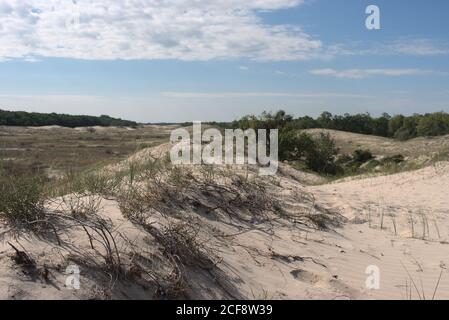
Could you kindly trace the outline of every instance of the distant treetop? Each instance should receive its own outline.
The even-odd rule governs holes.
[[[56,125],[70,128],[92,126],[122,126],[133,127],[137,126],[137,122],[113,118],[106,115],[101,115],[100,117],[83,115],[72,115],[52,113],[41,113],[17,111],[6,111],[0,109],[0,125],[15,126],[47,126]]]
[[[355,114],[334,115],[329,112],[324,112],[317,118],[306,116],[295,118],[281,110],[274,113],[264,112],[260,116],[250,115],[244,117],[231,123],[217,123],[224,127],[248,129],[249,128],[257,129],[261,128],[286,130],[295,129],[307,129],[316,128],[331,129],[355,133],[389,137],[401,140],[406,140],[422,136],[437,136],[449,134],[449,114],[444,112],[439,112],[423,114],[416,114],[409,116],[399,115],[391,116],[385,112],[379,117],[372,117],[369,113]]]

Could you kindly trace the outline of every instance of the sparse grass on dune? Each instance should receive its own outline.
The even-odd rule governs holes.
[[[361,254],[346,248],[342,249],[333,245],[345,219],[323,203],[283,170],[276,177],[259,177],[255,166],[173,166],[166,155],[156,156],[145,149],[125,160],[112,165],[82,171],[67,170],[60,178],[42,183],[24,183],[38,188],[29,190],[30,195],[38,193],[39,197],[25,196],[27,192],[12,194],[20,202],[37,203],[41,211],[39,230],[30,228],[30,234],[36,234],[61,257],[63,267],[72,262],[82,267],[89,281],[97,286],[91,297],[98,299],[108,299],[120,296],[121,285],[142,287],[147,297],[159,299],[220,298],[250,298],[260,294],[251,291],[257,286],[248,285],[248,293],[238,288],[239,280],[225,268],[234,268],[222,262],[221,250],[231,247],[234,253],[241,249],[249,254],[238,259],[252,257],[257,269],[267,263],[264,259],[290,264],[309,270],[309,263],[320,270],[330,270],[332,263],[314,255],[317,248],[336,249],[335,254]],[[400,237],[403,230],[403,219],[383,203],[384,212],[370,212],[367,217],[371,232],[377,231]],[[410,215],[411,241],[432,241],[440,233],[437,222],[429,211],[419,215],[415,213]],[[252,248],[246,239],[264,239],[270,246],[277,241],[277,231],[288,224],[287,238],[293,237],[300,251],[290,256],[285,251],[292,249],[278,244],[275,252],[287,258],[279,260],[265,251],[266,247]],[[27,226],[31,218],[15,214],[17,208],[11,200],[8,211],[0,210],[5,226],[15,229],[18,220],[22,226]],[[27,246],[26,250],[40,271],[44,266],[56,275],[60,271],[47,261],[43,262],[40,253]],[[21,239],[1,234],[20,250]],[[417,296],[416,290],[408,284],[407,295]],[[323,234],[335,235],[331,242],[325,242]],[[70,239],[76,239],[76,244],[71,244]],[[214,287],[209,292],[205,286]],[[437,285],[435,296],[439,294]]]
[[[422,279],[417,280],[413,278],[408,269],[402,264],[402,266],[406,273],[408,278],[405,282],[405,300],[412,300],[418,298],[417,300],[435,300],[437,297],[439,287],[444,273],[443,269],[440,270],[439,276],[432,292],[432,297],[426,297],[426,293],[425,286],[422,281]]]
[[[121,154],[110,153],[95,145],[103,143],[120,144],[119,132],[70,132],[67,137],[55,140],[55,146],[49,146],[49,133],[40,134],[35,148],[30,148],[30,156],[49,164],[53,148],[71,151],[55,160],[58,174],[52,177],[40,169],[31,175],[29,170],[13,170],[10,161],[0,161],[0,207],[1,237],[27,253],[36,270],[58,274],[71,262],[81,265],[88,281],[96,286],[92,297],[103,299],[120,297],[121,285],[141,287],[146,297],[158,299],[217,298],[246,298],[260,295],[253,292],[252,279],[248,280],[248,293],[237,289],[240,279],[226,269],[246,269],[239,274],[247,273],[245,261],[241,266],[223,264],[222,250],[229,249],[228,255],[237,255],[240,249],[247,253],[237,259],[254,259],[254,267],[248,261],[248,268],[276,267],[276,258],[291,268],[308,268],[310,263],[323,272],[332,272],[340,254],[352,257],[360,254],[358,244],[350,243],[344,232],[343,223],[348,220],[307,190],[303,182],[284,170],[274,177],[259,177],[255,166],[173,166],[166,154],[155,155],[153,146],[163,139],[152,128],[151,132],[130,131],[124,138],[124,147],[118,146]],[[424,140],[404,142],[383,141],[379,149],[373,150],[372,144],[376,137],[370,137],[370,141],[346,142],[352,161],[365,162],[354,171],[348,171],[337,179],[350,179],[398,173],[432,165],[438,170],[441,161],[449,160],[449,153],[445,151],[425,155],[425,159],[411,157],[409,147],[418,148]],[[369,211],[355,223],[370,225],[367,231],[408,241],[436,243],[443,242],[446,228],[440,225],[439,211],[407,211],[403,217],[396,210],[401,204],[389,207],[385,201],[377,205],[378,211]],[[405,295],[424,295],[422,288],[417,290],[409,276]],[[337,178],[313,174],[315,184],[334,182]],[[74,147],[61,145],[82,135],[78,155]],[[21,248],[25,237],[45,244],[35,248],[33,243]],[[334,202],[345,190],[329,190],[329,196]],[[71,157],[69,163],[82,159],[77,167],[59,165]],[[356,195],[355,203],[365,209],[366,202],[357,202],[359,190],[354,190],[350,196]],[[9,150],[3,157],[13,157],[20,154],[21,150]],[[438,296],[441,275],[433,296]],[[53,261],[42,259],[49,251]],[[295,163],[281,164],[290,170]],[[367,149],[372,151],[377,160],[370,158]],[[326,286],[325,278],[317,277],[322,285]],[[260,247],[249,247],[253,239]],[[13,140],[8,138],[6,145],[9,149]],[[384,154],[376,153],[376,150],[389,150]],[[22,143],[31,137],[20,136]],[[265,291],[261,295],[265,297],[272,295]],[[399,154],[404,154],[406,159],[400,159]],[[338,258],[325,260],[324,256]],[[306,283],[300,282],[299,287],[303,288]],[[399,149],[390,154],[397,145]],[[276,245],[276,251],[269,251]],[[288,277],[289,270],[282,277]]]
[[[441,163],[449,160],[449,136],[433,137],[422,137],[413,139],[406,141],[401,141],[393,139],[326,129],[308,129],[304,131],[314,136],[324,133],[329,133],[332,139],[334,139],[339,152],[339,158],[349,157],[347,156],[363,150],[370,151],[375,158],[366,162],[362,166],[350,167],[344,167],[344,170],[335,175],[324,175],[325,180],[315,184],[324,184],[345,181],[351,179],[362,179],[379,176],[388,175],[418,170],[430,166],[439,167],[439,163]],[[307,167],[299,163],[292,162],[291,165],[299,170],[308,171]]]
[[[292,184],[288,174],[281,173],[275,177],[259,177],[255,166],[173,166],[165,153],[157,157],[143,149],[126,160],[106,166],[96,166],[88,170],[67,170],[56,179],[37,179],[33,183],[12,179],[23,192],[0,195],[8,199],[0,209],[2,220],[10,228],[20,225],[29,226],[31,231],[47,241],[57,250],[67,250],[63,261],[77,263],[90,272],[92,281],[99,284],[98,298],[110,298],[117,295],[119,283],[135,284],[147,288],[152,298],[172,299],[198,297],[198,292],[204,292],[197,284],[208,283],[213,279],[219,291],[218,298],[241,298],[243,293],[236,289],[236,285],[224,271],[218,248],[224,244],[231,246],[236,236],[249,233],[274,235],[277,228],[289,222],[294,233],[299,234],[298,243],[312,241],[314,232],[328,232],[340,227],[345,219],[334,211],[328,209],[298,184]],[[437,222],[425,211],[422,215],[412,214],[409,226],[414,239],[430,241],[440,233]],[[396,213],[386,208],[379,216],[369,215],[368,220],[372,229],[387,230],[398,237],[403,230],[402,220]],[[390,161],[379,174],[387,174],[413,170],[412,163]],[[85,243],[75,250],[68,245],[67,239],[74,236]],[[106,216],[112,203],[121,211],[119,219]],[[130,239],[124,230],[137,230],[143,240]],[[16,214],[20,209],[16,203],[28,204],[24,215]],[[43,264],[34,253],[33,258],[38,268]],[[445,154],[430,159],[443,159]],[[7,175],[3,175],[2,181],[8,182]],[[40,220],[40,224],[30,224],[35,220]],[[287,189],[289,198],[283,197]],[[217,225],[227,227],[220,230]],[[305,232],[306,238],[301,238]]]
[[[29,177],[21,176],[19,177],[4,177],[0,179],[0,218],[5,219],[8,223],[16,225],[19,224],[23,225],[30,224],[41,219],[44,214],[44,206],[45,200],[42,182],[38,177]]]
[[[282,189],[278,178],[258,178],[257,168],[241,166],[173,166],[166,154],[160,157],[133,157],[116,165],[83,172],[67,171],[62,177],[43,183],[17,180],[11,177],[15,187],[3,185],[4,190],[16,190],[17,192],[2,192],[0,215],[8,227],[14,229],[18,221],[22,226],[31,227],[37,219],[42,222],[36,234],[59,250],[64,246],[68,252],[64,259],[81,265],[92,273],[92,277],[101,282],[101,297],[106,298],[114,295],[114,283],[132,281],[153,290],[154,298],[188,298],[195,294],[192,290],[204,281],[213,280],[226,298],[241,298],[241,295],[219,266],[220,259],[214,254],[214,242],[233,239],[234,234],[226,234],[204,221],[219,221],[235,229],[235,235],[254,230],[271,233],[270,229],[283,219],[291,221],[297,226],[324,229],[334,224],[332,213],[314,205],[308,197],[301,196],[296,200],[304,202],[304,210],[293,215],[285,210],[283,204],[269,188]],[[136,244],[129,240],[103,212],[105,198],[116,202],[126,220],[133,226],[145,234],[145,244]],[[71,249],[66,240],[74,235],[78,241],[85,241],[85,247]],[[156,259],[158,263],[149,262]],[[39,266],[38,258],[35,266]]]
[[[336,143],[342,153],[350,154],[357,149],[369,149],[374,155],[381,156],[393,156],[397,154],[401,154],[409,158],[417,158],[421,156],[427,156],[430,154],[435,154],[449,150],[449,136],[429,137],[422,137],[416,138],[406,141],[401,141],[389,138],[380,137],[333,130],[325,129],[306,129],[304,131],[314,136],[316,136],[323,132],[329,133]]]

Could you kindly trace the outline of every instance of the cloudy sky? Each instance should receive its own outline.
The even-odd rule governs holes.
[[[296,115],[316,115],[325,110],[335,113],[370,112],[375,115],[385,111],[393,114],[449,110],[449,1],[443,0],[125,0],[0,0],[0,105],[1,109],[100,115],[105,114],[145,122],[208,120],[230,120],[241,115],[282,108]],[[380,8],[381,30],[367,30],[365,8],[372,3]]]

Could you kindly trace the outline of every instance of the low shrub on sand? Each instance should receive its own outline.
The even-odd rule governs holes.
[[[44,203],[45,199],[42,181],[38,178],[30,177],[12,177],[0,180],[0,217],[6,220],[10,223],[18,223],[29,224],[42,218],[44,214]]]

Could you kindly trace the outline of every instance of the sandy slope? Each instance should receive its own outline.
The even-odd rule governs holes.
[[[374,292],[375,297],[400,298],[402,293],[400,287],[405,284],[409,271],[420,291],[422,282],[427,298],[431,297],[441,271],[443,270],[442,279],[435,298],[449,298],[449,275],[445,267],[449,260],[449,219],[448,215],[449,199],[447,192],[449,188],[449,163],[444,162],[420,170],[393,175],[349,181],[308,188],[325,207],[336,209],[353,222],[342,229],[342,235],[350,238],[353,244],[376,257],[371,262],[379,267],[382,275],[381,291]],[[349,262],[354,267],[362,268],[368,261],[350,257]],[[416,289],[411,291],[417,299]]]
[[[278,262],[268,261],[258,256],[258,260],[262,259],[264,268],[270,270],[270,276],[263,276],[265,271],[252,270],[257,281],[256,287],[263,287],[276,298],[337,299],[409,299],[430,299],[435,295],[435,299],[449,299],[449,274],[445,266],[449,263],[449,222],[448,218],[449,198],[446,193],[449,188],[449,163],[441,163],[421,170],[393,175],[305,188],[305,190],[312,193],[317,204],[331,210],[336,210],[348,219],[347,223],[331,232],[316,231],[309,233],[286,228],[277,228],[275,233],[279,238],[272,239],[269,246],[265,247],[267,239],[261,240],[256,246],[255,235],[248,235],[244,242],[251,243],[262,252],[268,247],[291,258],[281,267]],[[380,288],[376,290],[367,289],[365,283],[368,276],[364,271],[372,264],[380,269]],[[315,260],[294,260],[295,256],[311,257]],[[289,190],[289,182],[285,181],[284,189]],[[440,274],[442,278],[435,293]],[[287,195],[285,202],[289,202]],[[413,219],[413,233],[411,220]]]
[[[449,151],[449,135],[434,137],[419,137],[405,141],[401,141],[394,139],[376,136],[353,133],[341,131],[324,129],[309,129],[304,131],[316,136],[323,132],[325,133],[329,133],[343,153],[351,153],[356,149],[360,148],[369,150],[376,156],[391,156],[401,154],[411,159],[415,159],[423,157],[429,157],[435,154]]]
[[[175,284],[184,287],[180,296],[195,299],[223,298],[274,299],[405,299],[411,295],[415,298],[424,291],[427,300],[432,297],[441,269],[444,273],[435,298],[449,298],[449,276],[446,265],[449,254],[449,221],[447,215],[448,201],[449,163],[441,163],[436,166],[401,174],[308,187],[303,184],[311,176],[291,173],[288,168],[282,167],[277,177],[255,177],[256,170],[248,170],[236,167],[209,185],[200,179],[197,171],[193,171],[196,180],[181,191],[166,192],[163,198],[148,211],[151,228],[146,228],[125,218],[122,214],[116,198],[103,199],[99,216],[106,220],[116,238],[121,267],[125,275],[117,278],[103,259],[104,251],[97,242],[93,249],[85,232],[79,225],[59,229],[61,246],[53,238],[28,233],[12,234],[7,225],[1,225],[0,232],[3,240],[0,244],[0,299],[72,299],[106,298],[125,299],[162,298],[157,282],[182,274],[184,280]],[[173,220],[188,222],[195,230],[201,249],[200,262],[181,257],[183,265],[179,271],[171,258],[183,254],[167,255],[167,251],[174,250],[160,234]],[[81,290],[71,290],[65,287],[65,268],[75,261],[81,266]],[[28,270],[14,261],[15,254],[8,242],[24,250],[35,262],[34,270]],[[365,270],[370,264],[380,268],[380,290],[369,290],[364,283],[368,277]],[[149,150],[144,150],[130,158],[133,162],[163,154],[167,149],[166,145]],[[254,184],[245,184],[247,174],[254,179]],[[253,191],[261,186],[265,191],[260,194]],[[114,172],[125,165],[107,168]]]

